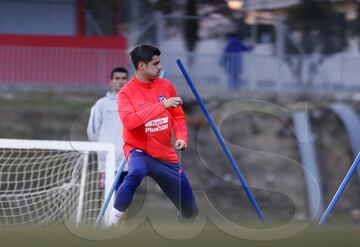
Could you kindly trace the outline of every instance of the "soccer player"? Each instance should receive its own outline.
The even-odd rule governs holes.
[[[124,152],[128,164],[129,170],[117,193],[116,199],[110,215],[109,225],[117,224],[132,201],[135,191],[145,176],[151,176],[181,213],[182,217],[188,219],[197,216],[198,210],[190,184],[182,168],[175,150],[185,150],[187,146],[187,132],[185,116],[181,106],[183,100],[176,95],[176,91],[170,81],[158,77],[162,68],[160,64],[160,50],[153,46],[144,44],[137,47],[131,51],[130,56],[136,71],[135,75],[123,88],[118,95],[118,108],[120,117],[123,124]],[[176,140],[173,148],[172,141],[172,130]]]
[[[116,162],[117,170],[120,165],[123,155],[123,146],[122,131],[123,127],[118,115],[117,106],[117,94],[120,90],[128,81],[128,72],[126,68],[122,67],[117,67],[112,69],[110,76],[109,83],[112,89],[112,92],[108,92],[105,96],[98,100],[91,109],[90,117],[88,122],[87,133],[89,141],[109,143],[114,143],[116,147],[115,154],[116,152]],[[99,152],[98,157],[98,169],[100,173],[100,187],[103,188],[105,181],[105,156]],[[117,184],[116,188],[117,190],[127,173],[127,167],[125,167],[118,184]]]

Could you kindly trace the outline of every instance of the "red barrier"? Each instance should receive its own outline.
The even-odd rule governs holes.
[[[6,35],[0,35],[0,83],[45,84],[106,84],[110,71],[113,67],[120,66],[128,66],[128,62],[126,50],[126,39],[123,37],[88,37],[80,36],[76,37],[64,36]]]
[[[0,46],[14,46],[37,47],[61,47],[84,48],[97,48],[120,49],[126,49],[127,45],[126,38],[122,36],[107,37],[105,36],[100,37],[80,36],[65,36],[29,35],[0,35]]]

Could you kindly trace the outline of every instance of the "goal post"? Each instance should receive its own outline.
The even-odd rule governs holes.
[[[32,140],[8,139],[0,139],[0,224],[16,225],[21,224],[41,224],[54,223],[65,220],[71,223],[82,224],[93,224],[100,210],[103,200],[110,190],[115,174],[115,144],[72,141]],[[104,157],[105,167],[105,182],[103,186],[100,182],[100,173],[98,165],[100,155]]]

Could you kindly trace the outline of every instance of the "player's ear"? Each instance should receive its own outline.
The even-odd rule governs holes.
[[[144,70],[145,66],[145,63],[143,62],[139,62],[138,69],[143,70]]]

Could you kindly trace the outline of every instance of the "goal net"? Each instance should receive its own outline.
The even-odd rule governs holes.
[[[83,142],[27,140],[0,139],[0,224],[18,225],[23,224],[42,224],[57,223],[64,220],[70,223],[83,224],[94,224],[104,198],[109,191],[115,175],[115,146],[110,144]],[[98,162],[101,158],[105,163],[105,183],[100,182],[102,172],[98,168]]]

